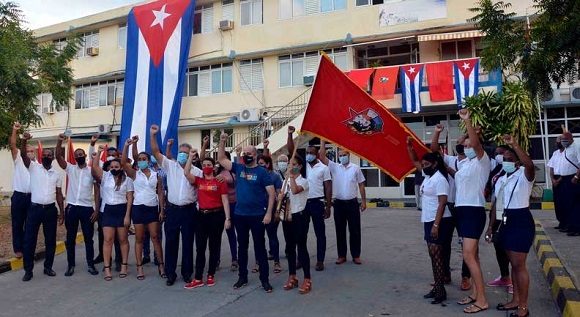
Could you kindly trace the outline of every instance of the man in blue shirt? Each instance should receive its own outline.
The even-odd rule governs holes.
[[[247,146],[242,149],[242,164],[231,162],[225,155],[225,141],[229,135],[222,133],[219,144],[218,157],[219,164],[225,169],[234,173],[236,181],[236,195],[237,201],[234,213],[234,224],[238,237],[239,280],[233,285],[234,289],[238,289],[248,284],[248,257],[249,235],[251,230],[254,244],[255,256],[258,262],[261,282],[265,292],[272,292],[272,287],[269,282],[269,269],[265,244],[265,226],[271,222],[275,198],[275,190],[268,172],[257,164],[257,152],[255,147]]]

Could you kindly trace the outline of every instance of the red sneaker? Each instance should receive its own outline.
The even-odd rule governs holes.
[[[208,275],[206,285],[209,287],[211,287],[215,285],[215,283],[214,276],[210,275]]]
[[[184,288],[187,289],[192,289],[204,286],[204,284],[202,280],[196,280],[194,279],[193,281],[184,285]]]

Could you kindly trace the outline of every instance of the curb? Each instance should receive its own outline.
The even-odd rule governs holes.
[[[554,249],[548,236],[545,232],[540,222],[536,221],[536,235],[534,241],[534,250],[542,268],[547,281],[551,289],[552,296],[561,312],[563,317],[580,317],[580,292],[574,284],[573,280]]]
[[[23,258],[18,259],[13,257],[6,261],[0,263],[0,274],[10,271],[15,271],[23,268]],[[65,252],[66,251],[65,242],[63,241],[57,241],[56,247],[55,256]],[[45,249],[40,249],[42,250],[37,251],[34,257],[34,260],[37,261],[45,258]],[[78,244],[84,243],[84,239],[82,233],[77,233],[76,242]]]
[[[417,207],[415,202],[412,202],[400,200],[381,200],[376,199],[367,203],[367,208],[382,208],[380,207],[387,208],[400,209],[407,208],[415,208]],[[554,211],[554,202],[530,202],[530,209],[535,210]],[[486,203],[486,208],[488,211],[491,207],[490,203]]]

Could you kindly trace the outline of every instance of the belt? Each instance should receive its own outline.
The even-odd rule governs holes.
[[[21,195],[31,196],[31,193],[27,193],[18,191],[15,191],[13,192]]]
[[[213,213],[222,211],[224,210],[223,207],[219,207],[221,208],[205,209],[199,209],[200,213],[205,214]]]
[[[185,205],[179,206],[181,205],[177,205],[170,203],[168,203],[168,207],[172,208],[181,209],[189,208],[194,204],[192,203]]]
[[[37,207],[41,208],[46,209],[50,208],[55,207],[55,203],[48,204],[44,205],[43,204],[31,203],[32,208],[33,207]]]
[[[307,201],[312,202],[312,201],[316,201],[325,202],[325,197],[319,197],[315,198],[308,198]]]
[[[357,198],[353,198],[353,199],[344,200],[340,199],[334,199],[335,202],[348,202],[357,201],[358,203],[358,199]]]

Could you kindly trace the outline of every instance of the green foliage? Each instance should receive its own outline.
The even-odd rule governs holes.
[[[24,18],[21,11],[16,4],[9,2],[0,2],[0,148],[6,147],[11,130],[12,122],[18,121],[25,126],[38,126],[41,122],[35,103],[36,96],[44,92],[51,93],[53,97],[53,102],[56,109],[68,106],[71,98],[71,89],[73,82],[73,75],[69,63],[74,58],[79,45],[79,38],[73,36],[68,40],[65,48],[59,51],[51,44],[40,44],[36,42],[31,31],[23,26]]]

